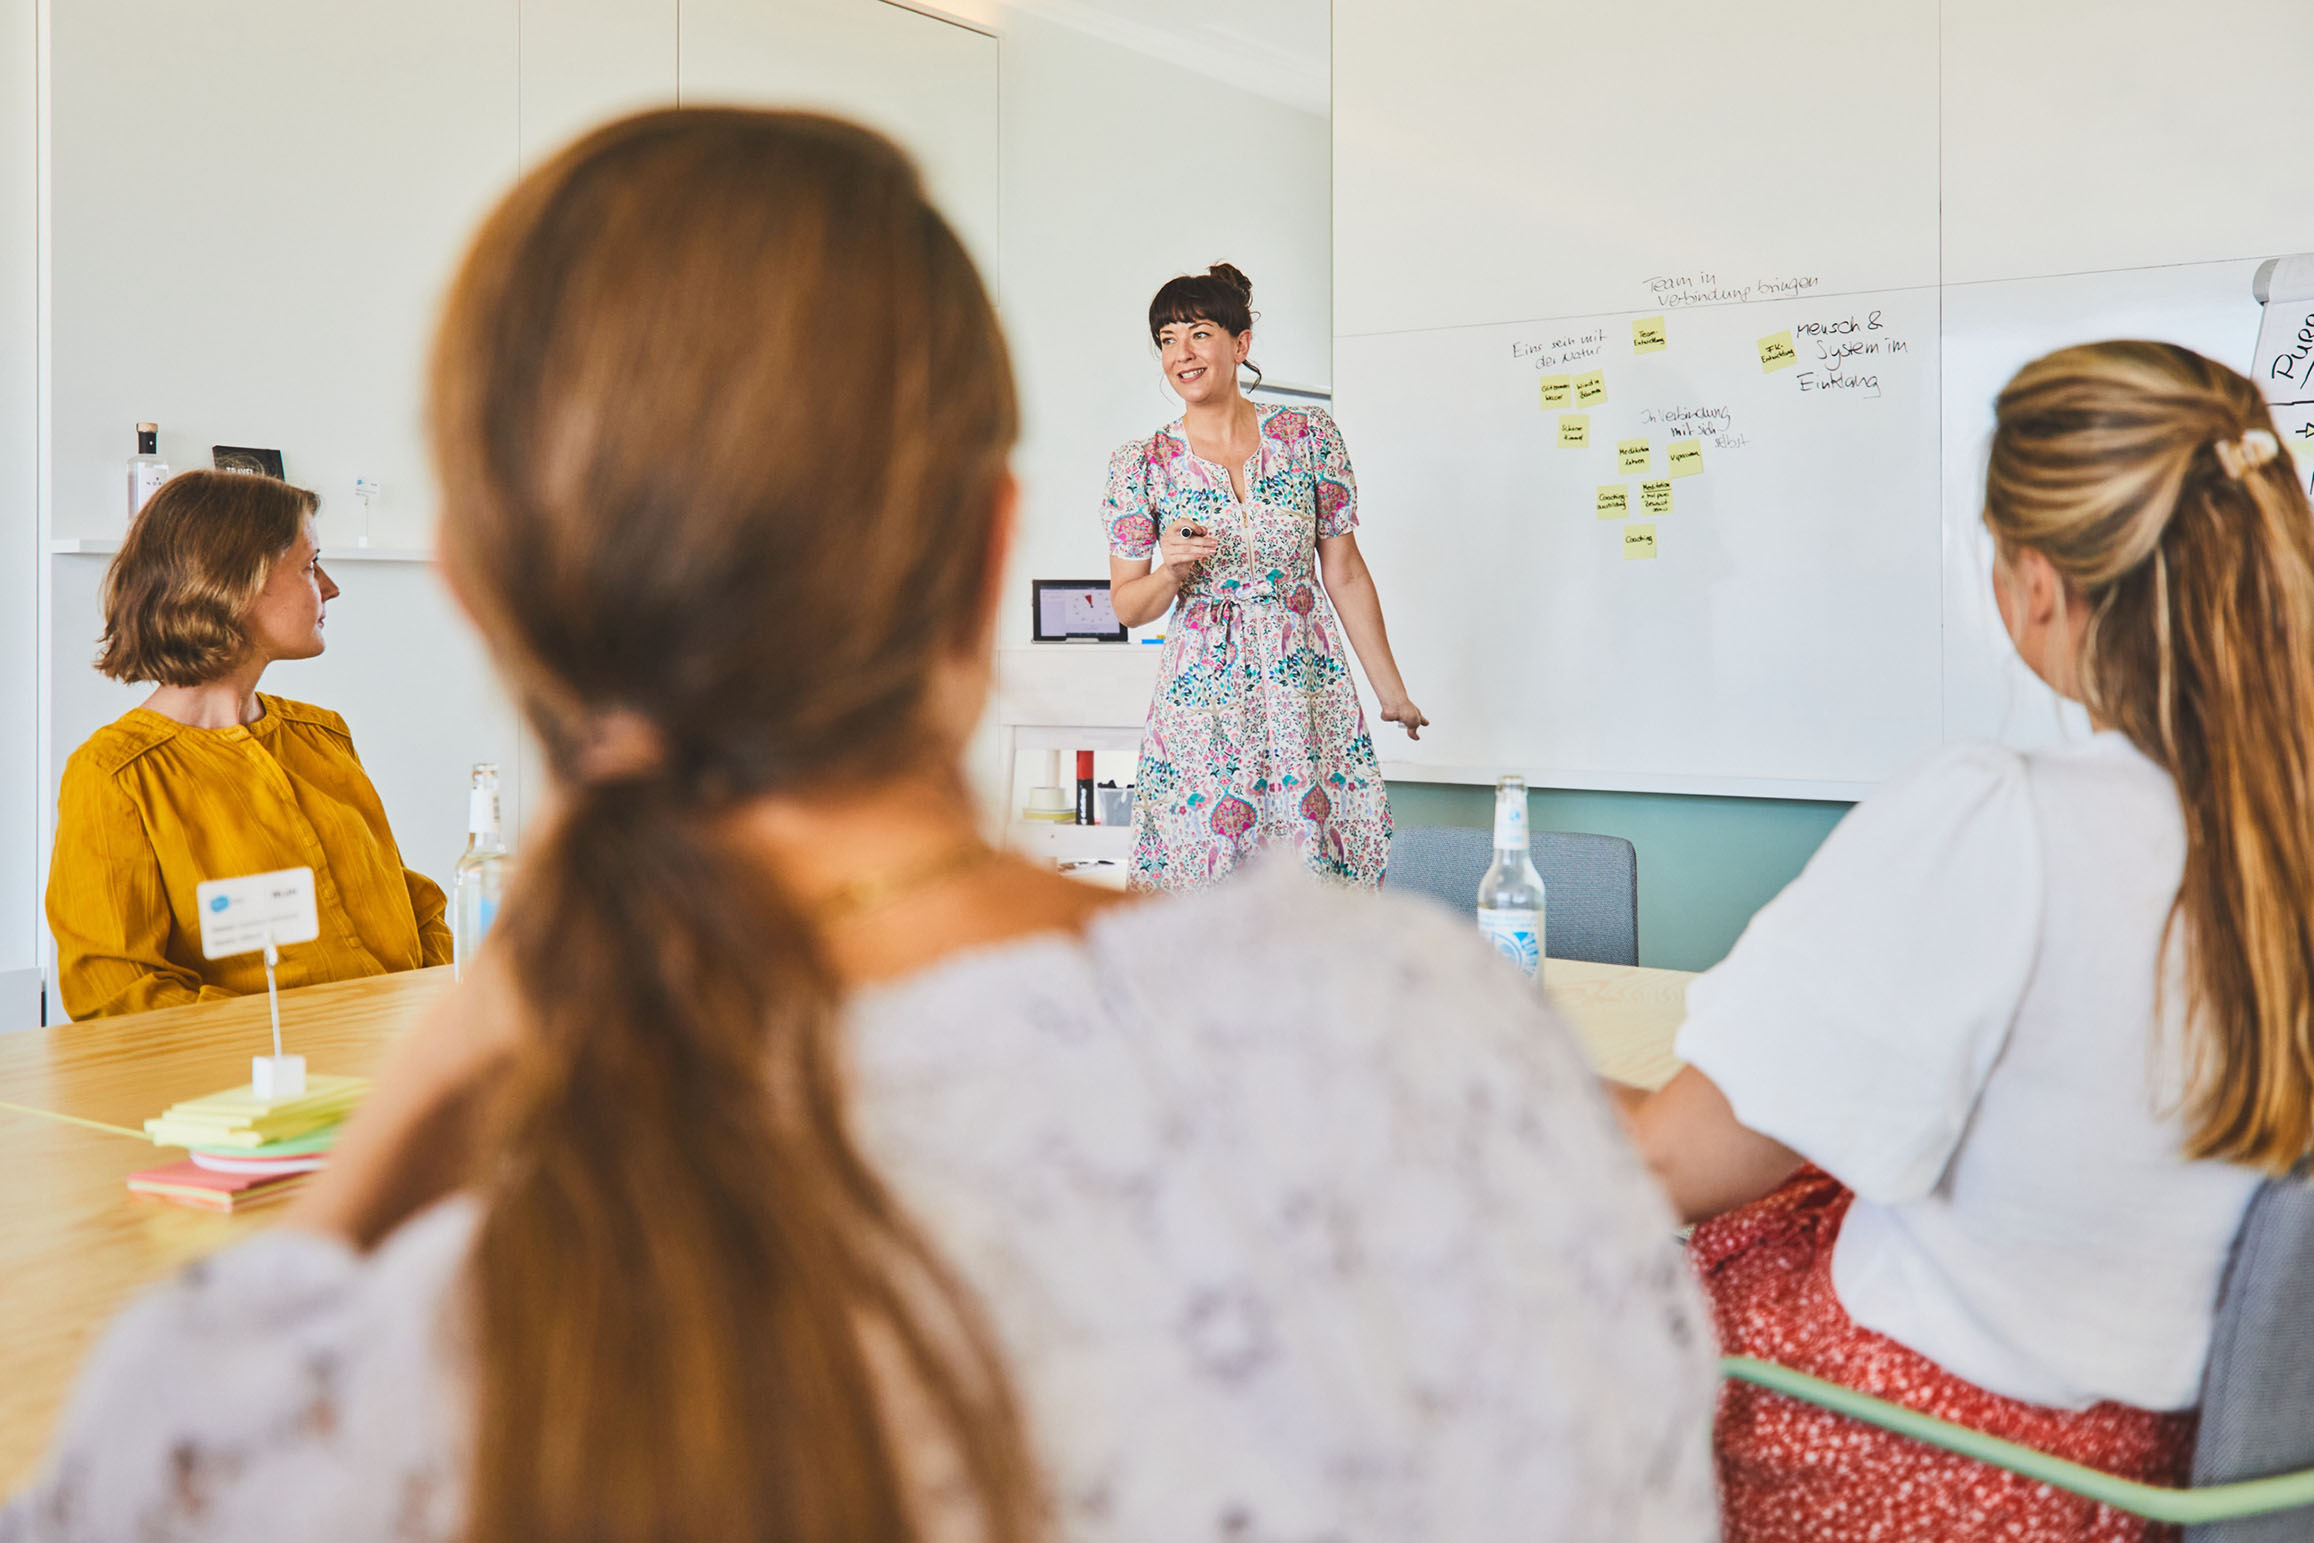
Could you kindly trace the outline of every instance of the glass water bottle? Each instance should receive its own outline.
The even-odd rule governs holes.
[[[469,839],[455,869],[453,903],[454,978],[461,978],[495,920],[513,860],[502,835],[498,767],[494,762],[474,764],[469,799]]]
[[[1531,861],[1526,786],[1522,778],[1508,775],[1498,781],[1493,837],[1494,859],[1480,885],[1476,899],[1478,925],[1499,951],[1532,978],[1539,977],[1544,950],[1546,909],[1544,885]]]

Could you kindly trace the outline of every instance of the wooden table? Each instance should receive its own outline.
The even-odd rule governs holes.
[[[126,1175],[179,1155],[140,1140],[0,1108],[0,1303],[0,1495],[28,1481],[80,1364],[111,1317],[142,1288],[278,1217],[275,1206],[238,1216],[212,1214],[134,1197],[123,1188]],[[0,1101],[133,1129],[167,1105],[248,1081],[250,1056],[270,1051],[265,1001],[255,997],[0,1036]],[[1598,1068],[1623,1080],[1654,1086],[1671,1073],[1670,1039],[1683,1014],[1687,973],[1551,960],[1545,982]],[[284,1026],[314,1073],[370,1075],[393,1034],[449,984],[449,970],[436,969],[298,989],[283,995]]]

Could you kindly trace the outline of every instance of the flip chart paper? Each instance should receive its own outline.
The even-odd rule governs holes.
[[[1540,377],[1540,406],[1545,409],[1564,408],[1572,404],[1571,376],[1564,374]]]
[[[1617,445],[1618,471],[1625,473],[1644,473],[1649,469],[1650,443],[1646,438],[1620,440]]]
[[[1588,415],[1583,413],[1569,413],[1561,415],[1558,421],[1558,443],[1561,448],[1582,448],[1588,444]]]
[[[1651,514],[1666,514],[1672,512],[1672,486],[1669,480],[1656,480],[1641,483],[1642,506],[1645,512]]]
[[[1600,520],[1624,518],[1628,511],[1628,490],[1623,484],[1599,485],[1596,491],[1596,515]]]
[[[1656,527],[1650,524],[1627,526],[1623,533],[1623,555],[1626,560],[1650,560],[1656,557]]]
[[[1669,477],[1674,478],[1696,475],[1704,470],[1700,442],[1695,439],[1671,441],[1667,448],[1667,471]]]
[[[1642,354],[1663,350],[1667,345],[1666,318],[1661,316],[1651,318],[1635,319],[1632,324],[1634,354]]]
[[[1789,329],[1758,339],[1758,352],[1763,373],[1771,373],[1788,368],[1797,362],[1797,352]]]
[[[1608,397],[1603,371],[1595,370],[1574,378],[1573,383],[1577,406],[1587,409],[1604,404]]]

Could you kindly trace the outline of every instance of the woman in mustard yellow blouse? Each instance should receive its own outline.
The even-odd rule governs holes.
[[[157,684],[147,701],[95,734],[71,756],[64,771],[47,902],[65,1011],[75,1020],[263,990],[260,956],[203,958],[194,889],[205,881],[309,865],[315,873],[321,937],[281,949],[277,980],[286,987],[449,963],[451,944],[441,889],[403,864],[383,809],[338,714],[256,691],[269,663],[320,654],[325,604],[339,592],[319,564],[312,493],[270,478],[196,470],[166,482],[135,519],[104,583],[105,634],[97,668],[117,680]]]

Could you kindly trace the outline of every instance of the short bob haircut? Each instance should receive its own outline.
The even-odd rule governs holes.
[[[218,679],[243,658],[250,643],[244,620],[278,560],[295,545],[305,519],[318,508],[317,494],[271,477],[196,469],[174,476],[155,492],[132,522],[101,590],[105,625],[97,669],[118,681],[190,688]]]

